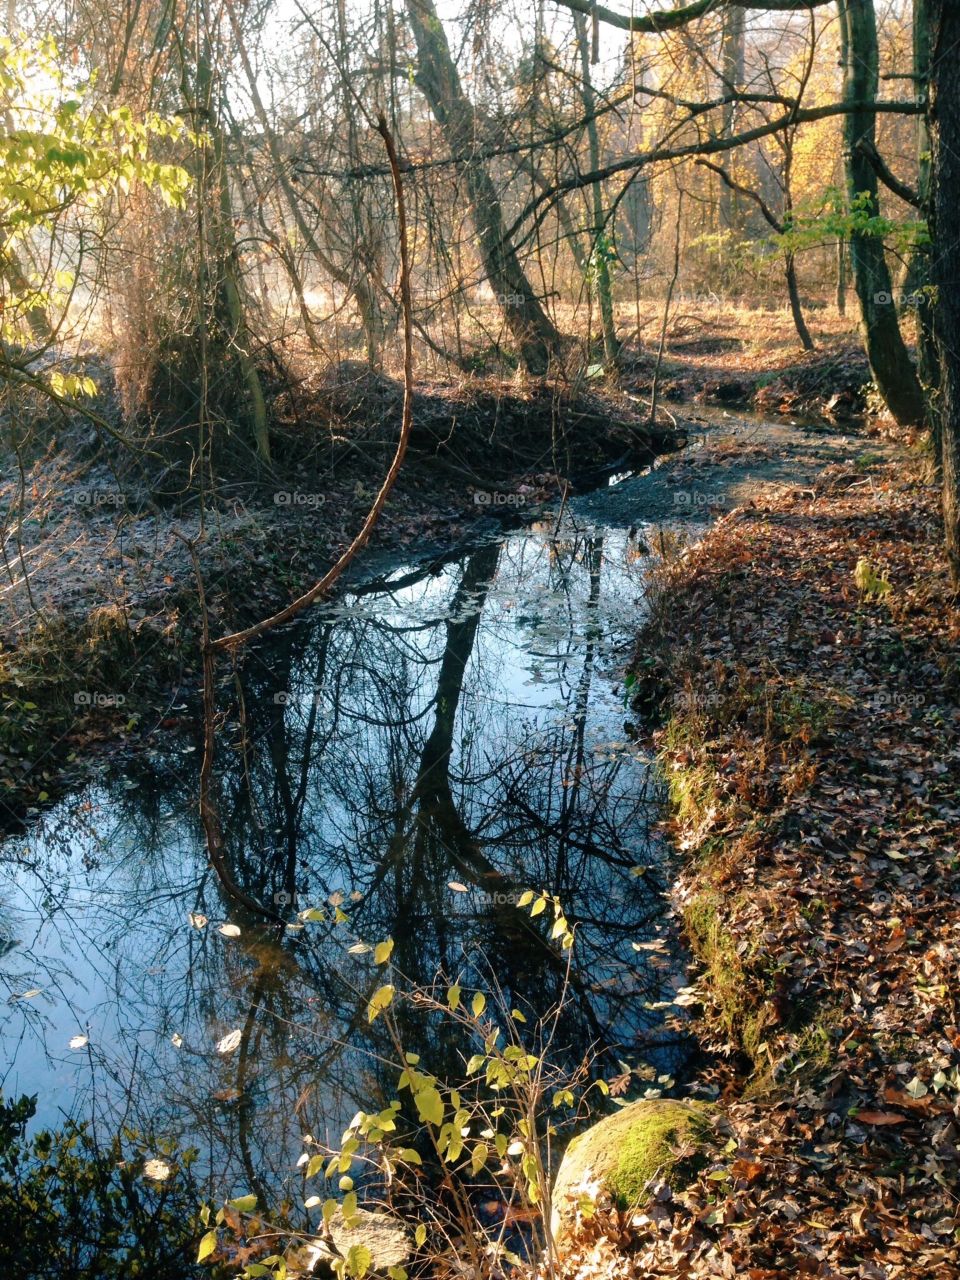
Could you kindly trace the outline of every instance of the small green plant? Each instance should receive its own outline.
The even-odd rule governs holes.
[[[891,593],[892,585],[879,570],[874,567],[866,557],[861,557],[857,562],[854,572],[854,578],[856,585],[866,599],[883,599]]]
[[[610,1085],[595,1077],[589,1060],[569,1072],[549,1064],[548,1055],[563,1005],[562,998],[549,1014],[533,1023],[505,997],[494,976],[483,991],[474,978],[439,975],[434,986],[407,986],[394,967],[392,938],[375,945],[354,941],[353,952],[368,954],[385,980],[372,987],[366,1006],[367,1025],[385,1031],[395,1078],[394,1097],[384,1096],[375,1109],[358,1111],[334,1148],[308,1135],[301,1160],[306,1210],[318,1213],[316,1230],[305,1232],[265,1221],[252,1196],[228,1202],[215,1214],[204,1205],[198,1258],[251,1278],[283,1279],[301,1266],[306,1253],[323,1257],[340,1280],[362,1280],[373,1271],[392,1280],[407,1280],[408,1267],[447,1263],[489,1280],[522,1263],[511,1224],[521,1223],[531,1251],[544,1254],[548,1275],[556,1275],[556,1251],[550,1224],[554,1157],[562,1130],[571,1127],[589,1096],[609,1096]],[[415,1017],[435,1023],[446,1045],[456,1036],[463,1048],[456,1079],[438,1072],[404,1046],[403,1030]],[[517,897],[516,908],[547,924],[545,942],[569,962],[575,934],[556,896],[528,889]],[[375,1259],[362,1234],[371,1217],[401,1241],[396,1260]],[[478,1196],[498,1198],[504,1210],[500,1225],[484,1225],[474,1210]],[[300,912],[303,924],[328,918],[325,907]],[[241,1269],[229,1261],[240,1239],[245,1261]],[[336,923],[349,924],[345,911],[335,908]]]

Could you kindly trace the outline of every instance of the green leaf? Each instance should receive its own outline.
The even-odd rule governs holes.
[[[377,990],[370,999],[367,1010],[368,1020],[371,1024],[378,1015],[390,1005],[394,997],[395,989],[392,985],[385,985]]]
[[[422,1160],[419,1154],[415,1149],[409,1148],[400,1149],[399,1156],[400,1159],[409,1164],[422,1165]]]
[[[427,1235],[427,1229],[425,1225],[419,1224],[415,1231],[415,1241],[418,1247],[422,1247],[426,1241]]]
[[[251,1212],[256,1208],[257,1202],[257,1195],[249,1194],[238,1198],[233,1199],[228,1202],[230,1206],[240,1212]]]
[[[432,1086],[428,1086],[415,1093],[415,1101],[418,1111],[421,1120],[439,1127],[443,1122],[444,1108],[442,1099],[438,1090]]]
[[[364,1245],[357,1244],[350,1247],[346,1256],[347,1268],[349,1274],[357,1280],[361,1280],[370,1268],[373,1258],[371,1250]]]
[[[216,1230],[209,1230],[204,1234],[199,1243],[197,1259],[198,1263],[203,1261],[213,1253],[217,1245],[217,1234]]]

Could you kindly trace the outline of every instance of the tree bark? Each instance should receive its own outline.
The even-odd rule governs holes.
[[[722,21],[721,58],[722,92],[726,95],[732,95],[742,86],[744,78],[745,30],[745,10],[738,5],[731,5],[724,10]],[[721,182],[719,198],[720,230],[736,228],[739,220],[738,195],[734,187]],[[732,100],[725,104],[722,111],[721,137],[730,137],[735,131],[737,103]],[[723,169],[729,173],[729,157],[722,162]]]
[[[529,284],[514,247],[505,234],[501,205],[489,173],[480,161],[466,160],[463,169],[472,216],[487,277],[503,308],[505,321],[528,371],[545,374],[552,358],[560,354],[560,336]],[[419,68],[415,78],[454,156],[470,156],[479,146],[476,113],[465,93],[433,0],[407,0],[406,9],[417,46]]]
[[[882,238],[853,231],[849,240],[851,275],[860,306],[862,334],[873,377],[884,400],[899,425],[915,425],[924,421],[924,402],[918,376],[900,332],[897,312],[893,302],[893,287]],[[842,0],[838,7],[844,75],[843,102],[849,104],[875,101],[879,83],[877,25],[872,0]],[[843,137],[846,184],[851,208],[857,198],[867,214],[879,213],[878,177],[865,152],[875,145],[875,110],[862,106],[844,115]]]
[[[947,556],[954,585],[960,586],[960,198],[960,60],[957,53],[960,42],[960,9],[954,0],[929,0],[931,46],[930,85],[931,190],[933,254],[931,275],[937,290],[935,320],[940,379],[939,400],[941,429],[942,501]]]
[[[935,303],[931,288],[931,247],[929,243],[917,245],[912,258],[911,288],[915,298],[918,339],[918,364],[920,381],[925,394],[927,422],[931,435],[937,472],[941,471],[942,430],[939,393],[940,363],[935,330]],[[930,55],[931,47],[930,0],[913,0],[913,65],[915,93],[922,99],[929,101]],[[931,138],[925,113],[917,119],[918,193],[920,200],[920,212],[930,226],[934,220],[931,205]]]
[[[785,254],[785,273],[791,312],[797,332],[804,350],[809,351],[815,350],[815,346],[804,317],[797,279],[795,261],[793,253],[789,252]]]
[[[619,343],[616,336],[611,276],[605,231],[606,220],[604,212],[602,183],[598,182],[591,187],[592,203],[592,250],[590,263],[593,275],[593,283],[599,304],[605,358],[610,365],[615,363],[619,354]],[[600,168],[600,146],[596,115],[596,104],[590,69],[590,44],[588,40],[586,19],[582,15],[574,13],[574,23],[581,65],[581,99],[587,123],[586,127],[591,170]]]

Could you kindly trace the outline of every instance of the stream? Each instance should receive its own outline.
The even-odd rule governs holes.
[[[86,1119],[102,1135],[135,1128],[145,1154],[158,1145],[196,1149],[212,1197],[295,1188],[304,1132],[336,1144],[354,1112],[393,1096],[396,1077],[381,1024],[367,1025],[366,1002],[381,976],[369,948],[391,937],[396,984],[497,986],[506,1009],[519,1009],[531,1026],[562,1000],[553,1058],[570,1069],[589,1058],[598,1074],[624,1063],[649,1079],[681,1069],[690,1047],[662,1024],[685,974],[669,909],[670,852],[655,832],[663,796],[650,757],[627,733],[622,677],[644,610],[646,584],[671,522],[631,523],[642,505],[628,480],[509,532],[498,526],[445,564],[367,563],[340,597],[252,649],[239,678],[223,672],[215,791],[230,872],[247,895],[280,911],[288,925],[269,925],[230,900],[209,867],[196,804],[202,737],[195,707],[177,707],[162,747],[106,763],[97,779],[48,808],[27,832],[5,840],[0,853],[0,1084],[5,1098],[37,1095],[36,1127]],[[556,893],[577,933],[570,972],[545,926],[516,905],[527,888]],[[405,1026],[406,1042],[439,1075],[460,1071],[463,1046],[448,1044],[428,1019]],[[683,536],[698,537],[709,515],[689,510]],[[301,912],[322,906],[324,919],[304,921]]]

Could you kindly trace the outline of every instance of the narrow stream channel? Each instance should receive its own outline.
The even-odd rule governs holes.
[[[337,1140],[348,1118],[394,1086],[377,1064],[378,1032],[363,1015],[377,969],[358,945],[394,938],[393,962],[403,980],[430,985],[438,974],[486,983],[494,973],[507,1001],[533,1021],[562,996],[565,971],[543,928],[515,905],[527,886],[557,893],[578,933],[557,1053],[571,1067],[592,1052],[607,1072],[618,1060],[665,1073],[681,1061],[686,1049],[662,1028],[663,1009],[683,980],[667,905],[667,852],[652,832],[661,799],[649,759],[625,734],[622,671],[634,640],[652,558],[640,535],[567,513],[555,536],[553,521],[490,537],[441,569],[398,566],[376,585],[359,585],[254,651],[238,685],[225,678],[219,704],[230,711],[219,736],[217,795],[231,872],[249,896],[277,907],[291,925],[270,928],[229,902],[208,866],[196,809],[201,727],[188,718],[158,750],[134,757],[47,811],[33,829],[4,843],[0,865],[2,1093],[38,1095],[37,1126],[92,1118],[103,1135],[126,1123],[147,1137],[198,1149],[214,1195],[285,1186],[294,1178],[304,1131]],[[413,1026],[408,1039],[439,1071],[447,1050]],[[299,910],[338,904],[348,923],[300,922]],[[219,1054],[217,1044],[232,1031],[241,1033],[236,1052]]]

